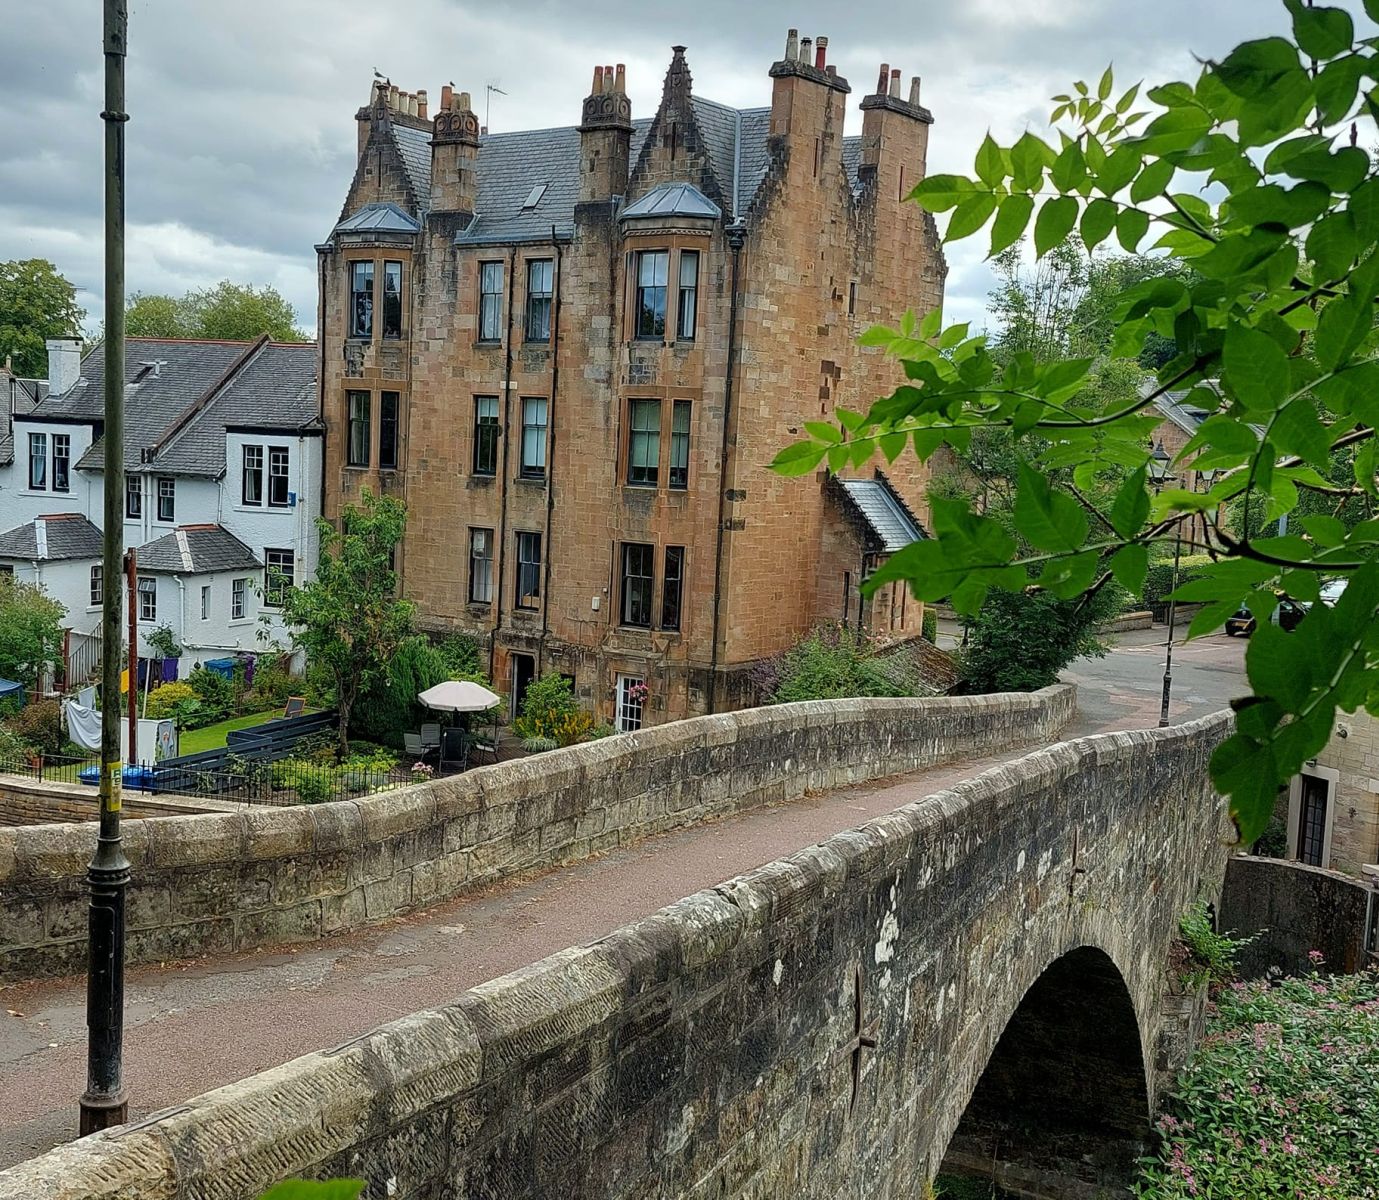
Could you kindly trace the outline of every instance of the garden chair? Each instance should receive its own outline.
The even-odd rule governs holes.
[[[463,771],[467,765],[469,742],[467,732],[461,728],[449,728],[444,731],[440,749],[439,770],[442,774],[451,769]]]
[[[441,744],[441,728],[439,723],[422,724],[419,735],[423,749],[438,749]]]
[[[423,758],[426,749],[423,744],[422,735],[417,732],[404,732],[404,745],[405,755],[414,760],[419,760]]]

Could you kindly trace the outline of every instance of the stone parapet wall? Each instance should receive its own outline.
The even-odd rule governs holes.
[[[1071,1030],[1098,1030],[1112,1014],[1128,1020],[1140,1122],[1148,1132],[1167,952],[1181,914],[1193,900],[1218,897],[1226,853],[1224,812],[1207,779],[1207,761],[1230,721],[1225,713],[1185,726],[1089,738],[1040,751],[664,909],[587,947],[570,949],[465,993],[452,1005],[398,1019],[350,1042],[212,1092],[127,1130],[96,1135],[0,1173],[0,1200],[249,1199],[284,1176],[365,1177],[367,1200],[439,1200],[461,1196],[619,1198],[818,1197],[919,1194],[934,1175],[996,1043],[1028,990],[1058,963],[1087,962],[1121,991],[1120,1009],[1108,1014],[1063,972]],[[1096,1098],[1105,1080],[1079,1068],[1076,1048],[1057,1045],[1045,1085]],[[864,728],[846,707],[803,727],[832,747],[890,723],[874,712]],[[860,1028],[875,1040],[857,1059],[848,1053]],[[727,743],[706,741],[695,753],[711,757]],[[808,736],[778,752],[802,755]],[[765,714],[739,714],[751,726],[769,721]],[[749,768],[720,763],[724,779]]]
[[[1054,740],[1075,711],[1075,688],[1062,684],[1036,693],[959,698],[817,701],[694,718],[362,799],[319,805],[140,821],[125,828],[125,850],[133,866],[127,913],[129,961],[159,961],[313,940],[419,908],[522,872],[578,861],[658,832],[754,806],[922,768],[955,758]],[[91,830],[73,825],[0,829],[0,982],[81,970],[87,909],[85,870],[93,848]]]
[[[0,774],[0,827],[62,823],[96,822],[99,816],[99,799],[96,787],[77,784],[56,783]],[[148,795],[126,790],[123,794],[122,814],[125,818],[142,819],[157,816],[179,815],[223,811],[237,811],[243,806],[208,800]]]

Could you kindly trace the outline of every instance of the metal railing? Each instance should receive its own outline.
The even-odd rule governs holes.
[[[123,790],[127,792],[209,799],[229,803],[276,805],[315,804],[356,797],[405,785],[412,778],[405,767],[384,768],[349,764],[322,764],[298,759],[258,760],[230,755],[217,763],[203,765],[174,759],[154,764],[128,764],[124,769]],[[88,785],[94,790],[99,783],[99,768],[96,760],[56,755],[43,755],[26,758],[0,755],[0,773],[45,782]]]

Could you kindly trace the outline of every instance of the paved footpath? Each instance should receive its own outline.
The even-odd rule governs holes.
[[[1028,747],[766,807],[648,839],[591,861],[507,884],[346,936],[292,950],[133,968],[127,982],[125,1078],[134,1119],[308,1052],[339,1044],[397,1016],[450,1001],[466,989],[571,945],[587,943],[676,900],[865,822],[1038,747]],[[85,1073],[84,980],[78,977],[0,987],[0,1167],[11,1165],[72,1137]],[[1066,674],[1079,682],[1081,712],[1070,735],[1151,725],[1157,722],[1157,675],[1163,667],[1149,635],[1143,633],[1102,660],[1083,660]],[[1213,685],[1187,691],[1173,709],[1176,721],[1215,711],[1238,686],[1242,646],[1210,638],[1183,657],[1184,682],[1198,672]]]

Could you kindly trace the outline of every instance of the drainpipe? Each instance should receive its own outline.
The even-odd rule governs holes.
[[[502,432],[500,515],[497,547],[494,627],[490,639],[488,674],[492,683],[496,658],[496,645],[502,625],[503,613],[503,587],[505,578],[507,501],[509,483],[510,399],[513,353],[512,349],[513,329],[513,304],[516,246],[510,248],[507,284],[507,313],[505,339],[505,360],[502,402],[503,421]]]
[[[553,224],[551,231],[551,239],[555,257],[554,270],[554,298],[551,335],[552,355],[551,385],[547,416],[546,481],[546,511],[544,544],[542,620],[536,667],[536,677],[541,678],[548,626],[552,553],[551,535],[554,503],[553,482],[554,455],[556,440],[556,425],[555,420],[559,370],[559,321],[562,298],[561,283],[562,255]]]
[[[717,533],[716,539],[711,657],[711,669],[708,692],[708,713],[717,712],[718,675],[722,603],[722,587],[725,522],[726,518],[726,490],[734,373],[738,353],[737,334],[737,320],[739,296],[740,255],[745,241],[746,225],[739,219],[728,226],[725,232],[732,254],[730,284],[730,303],[727,359],[725,377],[722,439],[721,443]]]
[[[326,258],[328,251],[318,253],[318,287],[321,298],[318,334],[318,420],[322,426],[321,442],[322,448],[320,470],[320,496],[324,510],[324,498],[327,493],[327,475],[325,399],[326,380],[325,361],[325,327],[328,311]]]

